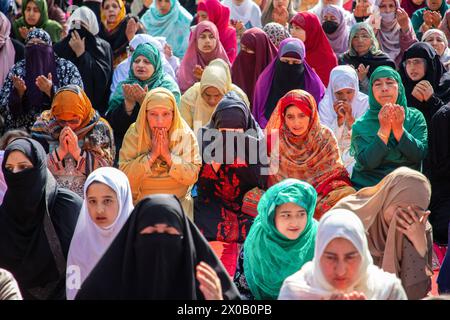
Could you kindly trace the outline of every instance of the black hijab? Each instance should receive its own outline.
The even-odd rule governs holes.
[[[49,210],[55,200],[57,192],[56,182],[46,166],[47,157],[43,148],[37,141],[27,138],[17,138],[6,147],[2,166],[3,174],[8,188],[0,209],[0,267],[12,272],[18,283],[24,296],[39,299],[45,299],[50,298],[65,277],[65,266],[61,262],[62,249],[59,242],[49,241],[49,237],[56,236],[55,232],[51,232],[48,222],[50,217]],[[34,167],[17,173],[13,173],[5,168],[9,155],[14,151],[21,151],[32,163]],[[59,245],[59,250],[55,246]]]
[[[84,282],[76,297],[77,300],[90,299],[134,299],[157,300],[194,300],[203,299],[196,276],[196,267],[202,260],[210,265],[216,272],[221,280],[224,299],[239,299],[239,294],[223,266],[197,228],[186,216],[177,198],[172,195],[152,195],[141,200],[131,214],[127,222],[102,258]],[[174,227],[181,235],[170,235],[165,233],[139,234],[144,229],[159,223]]]
[[[205,163],[210,163],[207,150],[212,151],[211,154],[215,161],[219,163],[221,157],[223,163],[230,163],[230,160],[234,160],[244,145],[245,158],[242,154],[240,159],[252,164],[266,164],[266,143],[263,132],[259,125],[254,118],[249,108],[239,95],[234,91],[229,91],[222,99],[217,106],[213,114],[209,123],[199,131],[200,136],[198,141],[202,141],[203,159]],[[244,133],[233,132],[233,142],[230,138],[230,134],[225,131],[218,137],[211,135],[209,130],[220,129],[220,128],[243,129]],[[234,149],[234,157],[230,158],[230,151]],[[253,155],[255,161],[249,161]],[[215,155],[220,151],[223,155]],[[257,149],[252,149],[255,145]]]
[[[299,64],[291,64],[280,61],[278,58],[275,63],[275,68],[274,77],[270,88],[270,92],[266,101],[264,112],[264,117],[269,120],[279,100],[288,92],[295,89],[305,89],[305,78],[304,74],[305,68],[303,62]],[[302,59],[299,55],[298,57],[293,57],[295,58]]]

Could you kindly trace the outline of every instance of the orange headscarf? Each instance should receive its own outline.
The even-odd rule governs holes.
[[[102,2],[101,11],[101,21],[107,30],[110,31],[114,30],[123,20],[126,16],[126,9],[123,0],[114,0],[119,4],[120,10],[119,14],[116,19],[116,20],[112,25],[108,25],[106,16],[103,9],[103,4]]]

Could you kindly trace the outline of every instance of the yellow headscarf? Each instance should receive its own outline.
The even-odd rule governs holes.
[[[113,30],[123,21],[126,16],[126,9],[123,0],[114,0],[119,4],[120,10],[119,14],[116,19],[116,20],[113,25],[108,25],[105,13],[104,12],[103,5],[102,3],[101,10],[101,20],[103,24],[108,31],[112,31]]]

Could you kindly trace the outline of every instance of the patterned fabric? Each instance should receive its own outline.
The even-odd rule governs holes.
[[[275,22],[270,22],[264,26],[263,30],[268,36],[273,44],[278,48],[281,42],[286,39],[290,37],[291,37],[287,29],[280,24]]]
[[[249,215],[253,217],[256,217],[258,213],[257,208],[259,201],[264,193],[264,190],[256,187],[246,193],[243,199],[243,201],[242,212]]]

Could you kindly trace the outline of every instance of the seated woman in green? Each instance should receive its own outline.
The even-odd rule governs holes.
[[[369,86],[369,110],[355,122],[352,128],[351,149],[356,162],[351,179],[354,187],[358,189],[377,184],[385,176],[399,167],[404,166],[417,170],[421,170],[421,164],[427,153],[427,128],[425,119],[422,113],[416,109],[408,107],[404,88],[399,73],[387,66],[380,66],[372,73]]]

